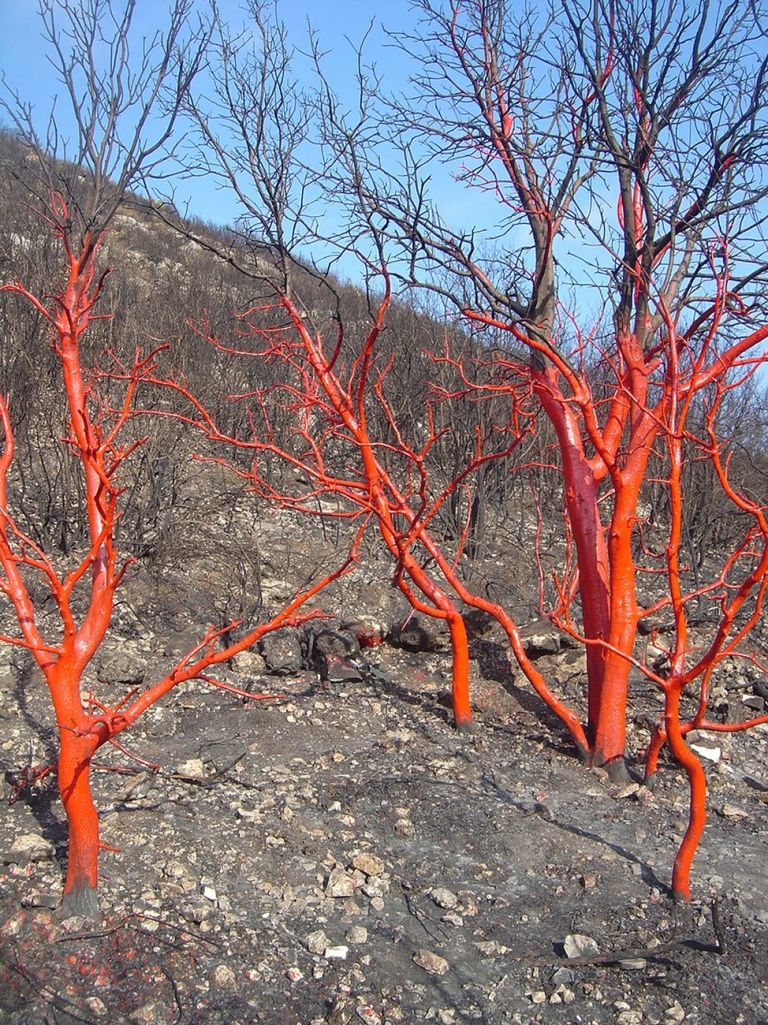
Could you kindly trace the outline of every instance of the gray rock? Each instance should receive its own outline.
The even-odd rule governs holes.
[[[441,625],[438,621],[428,621],[416,616],[411,616],[402,624],[397,624],[390,629],[387,639],[389,643],[396,647],[409,651],[420,652],[433,652],[445,648],[448,642]]]
[[[412,959],[414,963],[429,973],[434,975],[441,976],[445,975],[449,970],[449,964],[446,959],[435,953],[425,949],[421,949],[414,954]]]
[[[40,862],[53,860],[54,854],[54,849],[52,844],[39,834],[27,833],[16,837],[10,849],[3,857],[3,862],[7,864],[26,864],[32,862]]]
[[[303,656],[299,632],[294,629],[282,629],[266,635],[262,641],[262,653],[268,672],[274,675],[291,675],[299,673],[303,667]]]
[[[458,897],[451,891],[444,887],[434,887],[431,893],[431,897],[433,901],[438,907],[450,910],[454,908],[458,905]]]
[[[546,655],[558,653],[561,649],[561,633],[545,618],[539,618],[526,624],[521,628],[520,633],[526,653],[529,658],[535,659]]]
[[[97,676],[100,681],[125,685],[136,685],[143,682],[146,670],[146,653],[134,643],[126,641],[121,643],[117,646],[102,649],[98,662],[97,671]]]

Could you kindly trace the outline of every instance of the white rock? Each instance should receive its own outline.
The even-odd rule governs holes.
[[[692,743],[689,747],[701,758],[716,764],[720,761],[722,754],[722,749],[717,746],[711,746],[700,743]]]
[[[484,957],[496,957],[508,952],[510,948],[493,940],[489,941],[482,941],[474,943],[474,945],[480,954]]]
[[[332,960],[330,959],[346,960],[348,956],[349,950],[348,946],[344,945],[337,945],[333,946],[330,946],[325,949],[323,956],[327,959]]]
[[[225,964],[220,964],[213,969],[209,977],[210,984],[215,988],[231,990],[237,988],[238,982],[236,974],[230,966]]]
[[[599,947],[596,941],[592,938],[583,934],[570,934],[565,937],[563,944],[567,958],[590,957],[599,954]]]
[[[329,939],[323,930],[317,930],[307,935],[305,941],[308,951],[313,954],[322,955],[329,945]]]
[[[735,818],[740,818],[749,817],[749,812],[745,809],[739,806],[727,802],[722,805],[722,814],[724,817]]]
[[[37,862],[52,860],[54,855],[53,845],[41,835],[33,833],[27,833],[16,837],[10,850],[10,858],[5,860],[17,860]]]
[[[196,758],[192,758],[178,764],[176,768],[176,773],[180,776],[187,779],[201,780],[205,778],[205,769],[202,759]]]
[[[330,873],[325,889],[325,895],[334,898],[344,898],[351,897],[355,891],[355,882],[352,876],[347,873],[343,867],[337,865]]]

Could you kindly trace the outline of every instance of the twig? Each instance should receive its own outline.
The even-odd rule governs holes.
[[[582,957],[562,958],[536,958],[531,962],[540,965],[577,966],[604,964],[614,964],[629,960],[658,957],[660,955],[684,948],[690,948],[722,956],[725,952],[725,938],[719,914],[719,902],[717,898],[712,901],[711,912],[712,925],[717,942],[714,944],[704,943],[692,938],[674,939],[678,928],[676,923],[670,940],[652,947],[630,948]],[[526,960],[524,955],[513,960]]]

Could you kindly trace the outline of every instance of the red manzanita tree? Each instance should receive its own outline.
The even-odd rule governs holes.
[[[99,311],[108,271],[99,267],[111,222],[129,190],[161,173],[176,130],[179,110],[203,59],[209,29],[191,22],[190,0],[174,0],[166,32],[149,40],[137,38],[133,28],[136,0],[90,0],[77,4],[62,0],[41,0],[42,28],[71,107],[74,150],[51,154],[39,140],[29,108],[13,93],[4,104],[27,155],[20,172],[29,191],[30,204],[42,213],[41,225],[50,233],[62,260],[62,281],[56,286],[10,281],[1,286],[31,306],[50,337],[68,435],[62,440],[63,460],[79,474],[87,529],[85,546],[64,569],[62,552],[45,551],[13,508],[15,487],[13,394],[0,398],[0,422],[3,434],[0,458],[0,591],[10,603],[20,628],[1,640],[26,649],[37,663],[50,693],[58,735],[58,784],[70,832],[63,908],[69,913],[96,915],[100,826],[90,787],[91,762],[98,748],[117,739],[142,713],[172,689],[194,678],[227,687],[208,673],[271,631],[313,616],[303,606],[355,561],[355,541],[341,566],[299,592],[282,610],[260,625],[211,627],[168,673],[139,692],[133,690],[116,699],[87,692],[86,671],[108,632],[117,594],[131,560],[120,558],[117,542],[122,469],[142,440],[127,430],[138,387],[156,373],[155,360],[160,350],[129,359],[120,399],[98,392],[98,322],[110,316]],[[52,145],[61,137],[58,124],[50,122],[47,139]],[[51,602],[56,614],[42,613],[42,601]]]
[[[155,352],[145,356],[137,354],[128,372],[121,403],[113,416],[105,416],[92,388],[82,352],[93,323],[104,317],[95,310],[106,278],[95,273],[103,233],[94,238],[88,231],[76,249],[68,229],[69,211],[61,196],[53,196],[49,223],[65,253],[67,274],[64,286],[49,297],[38,297],[19,282],[1,286],[32,304],[49,328],[60,365],[70,433],[63,442],[81,469],[88,524],[89,547],[66,572],[24,531],[12,514],[9,493],[13,467],[14,441],[8,399],[0,399],[0,419],[4,435],[0,466],[0,591],[10,599],[19,624],[20,635],[2,637],[5,642],[27,648],[41,670],[51,696],[59,740],[57,777],[69,829],[67,873],[64,889],[64,908],[67,913],[95,916],[100,841],[98,816],[91,793],[90,776],[93,755],[105,744],[112,743],[150,707],[172,689],[195,678],[232,690],[207,672],[259,641],[266,633],[310,619],[314,613],[299,611],[310,599],[351,565],[356,545],[344,564],[301,592],[268,622],[238,632],[238,622],[210,630],[159,680],[139,692],[131,691],[109,704],[83,689],[83,676],[108,632],[117,592],[131,559],[120,561],[115,538],[119,510],[121,466],[142,440],[122,442],[121,435],[131,415],[137,387],[156,373]],[[40,599],[33,597],[31,578],[40,577],[58,611],[58,628],[43,628],[39,621]]]
[[[747,661],[763,673],[767,667],[747,646],[750,634],[763,615],[768,584],[768,504],[732,479],[731,466],[735,440],[724,433],[720,414],[729,394],[744,386],[768,358],[755,352],[754,335],[724,347],[718,344],[719,328],[728,305],[739,301],[729,288],[727,244],[723,243],[712,264],[719,258],[723,268],[713,273],[718,286],[706,319],[685,327],[664,308],[664,323],[669,343],[666,400],[661,410],[663,443],[667,451],[668,537],[664,552],[667,592],[646,614],[672,613],[674,625],[665,653],[668,669],[662,674],[642,662],[638,667],[664,691],[665,711],[647,752],[646,773],[650,779],[656,771],[659,753],[665,742],[687,773],[690,791],[689,822],[674,864],[672,884],[675,897],[690,900],[690,876],[692,861],[706,821],[706,776],[700,759],[683,738],[693,730],[733,733],[768,722],[768,714],[726,724],[708,717],[710,685],[718,669],[737,658]],[[683,491],[683,469],[686,458],[704,458],[711,464],[724,499],[731,503],[733,517],[743,524],[743,535],[724,553],[710,553],[707,568],[718,566],[707,582],[694,581],[686,568],[682,545],[685,504],[693,499]],[[703,636],[700,625],[694,642],[691,636],[690,609],[695,604],[696,611],[705,603],[710,634]],[[688,689],[696,693],[696,712],[687,722],[680,711]]]
[[[266,22],[259,4],[250,5],[257,31],[233,40],[221,20],[216,20],[217,89],[188,103],[199,136],[195,160],[234,192],[243,207],[241,249],[219,254],[265,288],[269,298],[240,315],[238,334],[251,343],[234,348],[211,336],[212,343],[238,357],[254,357],[284,370],[282,384],[240,396],[257,410],[257,438],[229,435],[199,401],[188,419],[215,440],[284,458],[312,482],[310,494],[292,497],[277,488],[258,465],[250,472],[260,493],[295,510],[315,514],[318,496],[342,498],[342,508],[371,520],[395,565],[394,581],[414,610],[447,623],[453,652],[452,710],[459,729],[470,724],[468,641],[459,603],[490,613],[502,624],[524,671],[542,698],[564,721],[580,751],[586,752],[587,740],[577,715],[558,699],[526,655],[518,627],[502,607],[466,587],[460,567],[468,535],[473,488],[477,475],[490,465],[507,459],[532,428],[528,382],[523,382],[503,422],[476,428],[466,453],[453,473],[438,474],[432,456],[452,431],[444,396],[436,388],[415,422],[403,422],[394,405],[398,365],[408,354],[380,352],[388,317],[392,318],[392,276],[376,206],[365,190],[354,133],[348,133],[330,89],[320,99],[303,94],[290,75],[290,55],[283,27]],[[362,228],[333,243],[355,260],[364,279],[368,302],[365,330],[348,328],[331,275],[312,270],[297,255],[319,189],[343,197],[351,181],[359,186],[350,198],[363,220]],[[453,549],[437,540],[436,525],[445,506],[461,493],[468,513]],[[321,114],[318,143],[324,157],[321,171],[309,170],[300,151],[312,133],[313,114]],[[271,428],[277,409],[288,409],[297,426],[290,447]],[[334,316],[316,325],[310,307],[329,304]],[[215,249],[215,244],[177,223],[177,228],[205,247]],[[183,383],[157,381],[183,392]]]
[[[764,181],[754,169],[765,149],[766,62],[759,50],[760,14],[751,3],[737,3],[714,14],[707,4],[652,5],[605,0],[558,4],[545,15],[517,14],[501,2],[415,0],[422,19],[418,34],[401,39],[404,48],[418,63],[411,98],[397,103],[387,122],[407,126],[397,139],[410,174],[408,185],[383,170],[381,151],[369,125],[346,133],[356,146],[357,180],[347,183],[347,196],[365,193],[368,207],[378,212],[380,231],[410,255],[410,277],[450,299],[498,355],[489,357],[492,383],[511,378],[530,385],[555,435],[568,530],[577,559],[571,576],[559,582],[560,600],[579,613],[567,623],[586,643],[588,760],[621,776],[625,753],[628,681],[642,608],[638,596],[636,545],[642,494],[654,445],[666,445],[670,394],[680,385],[670,367],[679,365],[666,314],[684,323],[691,348],[712,331],[711,266],[707,256],[711,235],[726,235],[737,256],[729,286],[731,298],[717,321],[718,343],[695,353],[700,371],[711,379],[747,352],[756,352],[768,333],[752,301],[764,264],[749,238],[765,194]],[[453,162],[459,178],[499,202],[505,230],[489,229],[496,241],[483,250],[480,232],[452,228],[428,201],[431,158]]]
[[[455,725],[462,731],[472,723],[469,687],[469,650],[466,628],[456,600],[490,615],[502,625],[519,662],[540,697],[563,720],[579,750],[586,751],[586,738],[577,715],[555,695],[527,655],[518,627],[503,607],[465,585],[460,567],[469,529],[469,515],[452,551],[447,550],[434,528],[442,508],[457,490],[466,489],[466,508],[471,509],[471,480],[483,466],[509,458],[532,427],[523,401],[505,425],[491,424],[491,439],[477,430],[473,449],[460,472],[446,481],[430,470],[429,452],[451,429],[438,427],[435,406],[443,406],[446,398],[439,390],[425,408],[420,445],[409,442],[392,409],[386,386],[395,360],[378,361],[376,347],[390,302],[389,275],[382,267],[381,275],[386,284],[370,329],[353,348],[349,363],[341,354],[345,338],[341,325],[333,345],[327,345],[322,332],[313,330],[299,301],[277,289],[276,302],[261,304],[239,315],[237,348],[206,332],[213,347],[239,359],[257,359],[282,368],[278,383],[231,398],[251,405],[248,423],[256,429],[252,436],[227,434],[216,421],[215,415],[178,380],[151,375],[146,381],[179,394],[189,403],[189,412],[166,412],[203,432],[214,443],[254,454],[249,468],[226,464],[262,498],[303,515],[354,518],[373,523],[394,564],[393,580],[414,610],[448,625],[452,651],[452,703]],[[283,462],[310,484],[305,491],[290,493],[265,471],[267,455]],[[295,426],[288,439],[279,439],[272,425],[276,412],[287,412]]]

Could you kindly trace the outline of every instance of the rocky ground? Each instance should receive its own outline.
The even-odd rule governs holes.
[[[147,1025],[345,1025],[405,1022],[587,1025],[768,1024],[767,729],[709,743],[710,818],[695,866],[694,903],[675,907],[666,888],[686,814],[686,788],[678,771],[666,764],[653,794],[633,783],[618,785],[578,764],[563,734],[507,665],[500,639],[491,631],[472,639],[476,732],[460,736],[452,729],[447,699],[450,658],[428,638],[381,645],[358,654],[326,643],[317,627],[311,636],[283,635],[261,654],[243,656],[230,668],[232,682],[281,696],[271,702],[247,702],[196,683],[148,712],[125,743],[159,770],[110,749],[93,781],[107,849],[101,854],[101,924],[64,920],[58,911],[66,835],[51,773],[28,783],[53,754],[50,715],[42,688],[19,653],[9,657],[0,684],[5,813],[0,826],[0,1020],[13,1025],[84,1022]],[[160,651],[136,604],[124,608],[97,672],[106,682],[137,683],[183,643],[183,622],[171,623]],[[540,664],[575,701],[584,675],[579,652],[544,643]],[[641,709],[629,741],[639,749],[660,706],[647,685],[637,681],[632,706]],[[379,606],[367,589],[355,608]],[[334,621],[332,637],[348,636]]]

